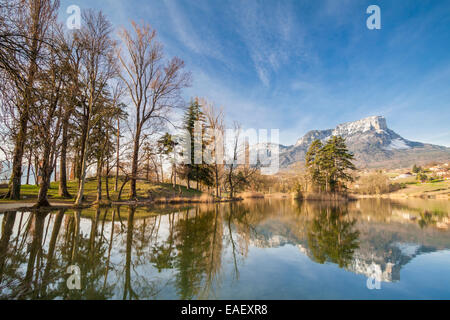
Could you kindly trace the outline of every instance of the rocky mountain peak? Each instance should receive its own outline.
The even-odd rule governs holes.
[[[286,147],[282,150],[280,148],[280,163],[284,168],[294,163],[304,161],[305,155],[312,142],[317,139],[325,142],[333,136],[342,136],[345,140],[350,151],[354,153],[358,165],[362,167],[402,167],[411,166],[415,163],[425,163],[428,161],[448,160],[450,157],[450,148],[410,141],[402,137],[392,130],[388,128],[386,120],[383,116],[373,116],[361,120],[339,124],[335,129],[321,130],[314,130],[309,132],[299,140],[294,146]]]
[[[352,122],[349,122],[338,125],[335,129],[321,130],[315,130],[308,132],[305,136],[298,140],[295,146],[306,145],[311,144],[315,139],[324,140],[334,135],[337,136],[347,137],[356,134],[360,134],[369,132],[373,132],[382,133],[388,131],[386,119],[382,116],[374,116]]]
[[[380,133],[388,130],[387,123],[385,118],[381,116],[373,116],[360,120],[346,123],[338,125],[334,131],[333,130],[333,135],[347,136],[359,133],[364,133],[370,131],[375,131]]]

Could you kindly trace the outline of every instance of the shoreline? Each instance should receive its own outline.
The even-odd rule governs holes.
[[[435,200],[450,200],[450,195],[437,195],[415,194],[403,194],[405,193],[398,194],[393,193],[389,194],[371,195],[352,194],[352,196],[358,199],[414,199]]]
[[[335,197],[333,195],[309,193],[302,197],[298,197],[294,194],[290,193],[276,193],[274,194],[261,194],[257,196],[252,196],[244,197],[244,199],[287,199],[295,199],[307,201],[353,201],[361,199],[413,199],[436,200],[450,200],[450,194],[446,195],[446,194],[429,195],[421,193],[421,194],[390,193],[384,194],[372,195],[368,195],[353,193],[348,193],[347,198],[331,199]]]
[[[354,201],[362,199],[412,199],[435,200],[450,200],[450,195],[437,195],[393,193],[387,194],[371,195],[367,195],[350,193],[346,198],[333,196],[331,197],[324,195],[318,197],[309,195],[305,197],[298,197],[290,193],[278,193],[274,194],[258,194],[258,196],[242,196],[231,199],[216,199],[212,197],[196,198],[163,198],[151,200],[143,199],[136,201],[125,200],[123,201],[105,201],[99,205],[94,202],[88,202],[80,207],[75,206],[72,202],[64,201],[55,201],[49,200],[51,207],[34,208],[35,202],[31,200],[8,201],[0,202],[0,212],[31,210],[51,211],[61,209],[84,209],[98,206],[102,207],[113,206],[137,206],[166,205],[189,204],[227,203],[248,200],[277,199],[295,199],[303,201]]]
[[[144,206],[168,204],[196,204],[219,203],[226,203],[243,201],[245,199],[237,197],[232,199],[217,199],[207,198],[203,199],[189,198],[160,199],[150,200],[126,201],[105,201],[99,205],[94,202],[89,203],[85,203],[81,206],[76,206],[71,202],[61,202],[49,200],[51,206],[47,207],[35,208],[35,202],[33,201],[20,200],[16,201],[0,202],[0,212],[29,210],[44,211],[50,211],[62,209],[85,209],[98,206],[102,207],[113,206]]]

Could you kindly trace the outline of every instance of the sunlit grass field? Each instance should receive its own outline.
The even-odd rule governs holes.
[[[408,182],[397,181],[401,183],[405,183],[405,188],[404,188],[393,193],[395,194],[402,194],[413,197],[416,196],[420,197],[420,196],[424,197],[433,196],[450,196],[450,180],[439,180],[441,181],[427,182],[423,183],[415,181],[406,181]]]
[[[150,196],[154,198],[163,198],[178,197],[189,198],[201,196],[203,193],[194,189],[188,189],[184,186],[178,185],[174,189],[172,184],[166,183],[153,183],[145,181],[137,181],[137,190],[138,198],[146,199]],[[58,182],[52,182],[51,187],[48,192],[48,199],[60,202],[72,203],[76,196],[78,188],[78,181],[68,181],[68,190],[72,197],[69,199],[60,197],[58,194]],[[39,190],[39,186],[31,185],[22,185],[21,192],[21,202],[33,202],[37,198]],[[97,179],[88,179],[85,185],[85,196],[87,201],[95,201],[97,193]],[[114,191],[115,180],[111,178],[109,180],[109,187],[110,197],[113,201],[117,200],[119,192]],[[128,181],[122,192],[121,199],[126,201],[130,192],[130,184]],[[103,198],[106,198],[106,179],[102,179]],[[0,188],[0,195],[7,194],[7,188]],[[0,202],[17,202],[9,200],[0,198]],[[119,190],[123,182],[120,178],[119,185]]]

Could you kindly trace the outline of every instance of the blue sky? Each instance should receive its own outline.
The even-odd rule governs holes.
[[[338,124],[374,115],[382,115],[387,118],[388,126],[407,139],[450,146],[450,1],[429,0],[406,1],[292,0],[266,0],[262,1],[246,0],[148,0],[130,1],[108,0],[88,1],[62,0],[61,17],[69,16],[64,11],[72,3],[84,8],[101,9],[116,27],[130,27],[130,20],[148,23],[156,29],[168,55],[175,55],[184,60],[193,77],[193,86],[184,92],[186,101],[195,96],[204,97],[225,109],[228,121],[238,120],[247,128],[279,128],[281,143],[292,144],[309,130],[333,128]],[[381,7],[382,30],[369,30],[366,26],[366,9],[371,3]]]

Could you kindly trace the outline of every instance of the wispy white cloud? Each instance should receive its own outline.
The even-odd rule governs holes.
[[[326,0],[318,2],[306,0],[261,1],[255,0],[227,0],[223,1],[201,0],[167,0],[159,1],[137,0],[130,3],[116,0],[62,0],[61,19],[67,18],[64,8],[72,4],[103,10],[116,27],[129,27],[129,20],[149,22],[156,29],[169,57],[175,55],[186,61],[187,69],[193,73],[194,86],[186,92],[186,97],[203,96],[224,107],[229,119],[238,120],[248,127],[280,128],[282,143],[293,143],[308,130],[330,128],[341,122],[350,121],[376,114],[386,116],[390,126],[407,139],[450,145],[450,136],[447,129],[450,121],[450,92],[446,87],[450,79],[448,40],[449,6],[432,2],[401,3],[397,1],[387,2],[382,5],[382,31],[368,33],[365,23],[366,15],[364,5],[352,0]]]
[[[221,44],[215,39],[214,34],[206,32],[203,28],[200,36],[197,30],[194,23],[192,23],[193,19],[188,19],[178,5],[175,0],[164,0],[170,19],[173,29],[177,36],[179,41],[187,48],[197,54],[207,56],[221,61],[225,63],[229,63],[223,54],[224,50]]]
[[[292,55],[299,52],[295,49],[302,47],[302,30],[297,23],[287,2],[277,2],[262,6],[259,2],[253,1],[241,1],[234,9],[233,13],[236,18],[236,29],[247,49],[256,73],[263,84],[267,87],[270,85],[272,76],[283,66],[291,62]],[[295,32],[295,39],[292,38]]]

